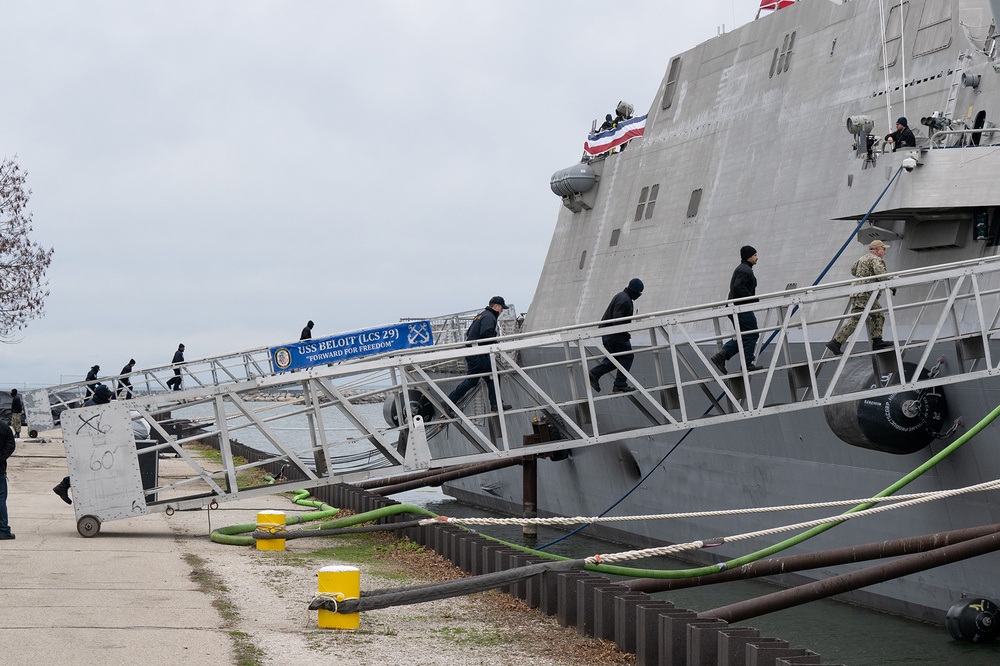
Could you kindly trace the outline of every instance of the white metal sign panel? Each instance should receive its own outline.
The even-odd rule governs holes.
[[[107,405],[89,406],[66,411],[60,416],[72,486],[73,502],[77,518],[87,515],[95,516],[102,521],[125,518],[148,513],[142,486],[135,440],[128,409],[123,405],[113,402]]]
[[[34,429],[38,431],[50,430],[55,427],[50,404],[49,393],[47,390],[39,390],[24,393],[23,397],[26,419],[26,424],[30,429]]]

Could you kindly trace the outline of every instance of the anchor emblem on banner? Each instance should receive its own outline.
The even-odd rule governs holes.
[[[425,321],[418,324],[409,325],[408,338],[409,345],[422,345],[429,344],[431,339],[431,333],[429,329],[429,323]]]

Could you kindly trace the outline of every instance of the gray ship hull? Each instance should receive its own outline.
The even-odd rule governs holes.
[[[876,1],[805,0],[670,59],[648,115],[644,138],[589,164],[597,176],[594,188],[565,198],[525,326],[528,332],[598,320],[610,297],[636,275],[646,283],[640,309],[650,312],[722,300],[743,244],[758,248],[758,293],[811,284],[830,262],[830,280],[849,279],[849,268],[874,237],[893,245],[887,260],[891,271],[996,255],[1000,233],[1000,151],[985,146],[1000,141],[992,132],[947,134],[943,144],[966,144],[916,153],[919,165],[889,184],[905,158],[904,152],[868,154],[844,127],[846,118],[867,115],[876,120],[873,134],[880,138],[906,107],[921,146],[930,145],[930,129],[916,120],[938,114],[953,120],[952,128],[989,128],[1000,113],[1000,84],[988,31],[993,18],[987,1],[907,2],[900,40],[898,6],[883,21]],[[538,463],[539,515],[599,515],[646,478],[614,511],[617,516],[791,504],[872,496],[904,476],[946,445],[940,440],[911,455],[894,455],[847,445],[832,432],[821,408],[696,429],[663,461],[682,435],[668,434],[576,450],[567,460]],[[913,617],[940,620],[944,611],[966,594],[1000,597],[1000,556],[994,553],[847,594],[852,601]],[[1000,507],[989,493],[980,493],[842,525],[795,549],[806,552],[999,522]],[[621,523],[589,527],[591,533],[640,546],[685,542],[822,517],[842,508],[761,516]],[[1000,478],[996,434],[988,430],[909,486],[905,492],[945,489]],[[516,514],[521,510],[521,472],[508,469],[448,484],[445,491],[464,501]],[[1000,404],[1000,385],[992,378],[947,387],[949,411],[970,426]],[[712,562],[733,558],[782,540],[785,535],[704,551],[693,557]],[[603,430],[626,429],[640,418],[625,404],[598,413]],[[837,252],[869,210],[870,222],[843,256]],[[837,567],[798,574],[803,579],[822,579],[850,568]],[[974,241],[976,213],[987,215],[987,238]],[[643,374],[641,355],[634,370]]]

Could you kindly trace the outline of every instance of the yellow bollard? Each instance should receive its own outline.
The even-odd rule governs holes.
[[[348,599],[358,599],[360,595],[360,570],[354,566],[336,565],[322,568],[318,573],[318,594],[332,596],[339,602]],[[360,613],[345,614],[319,609],[318,614],[318,628],[347,629],[358,629],[360,624]]]
[[[257,513],[256,528],[259,530],[264,530],[273,533],[285,532],[286,518],[286,513],[279,511],[262,511]],[[273,550],[281,551],[285,550],[285,539],[256,539],[256,546],[257,550]]]

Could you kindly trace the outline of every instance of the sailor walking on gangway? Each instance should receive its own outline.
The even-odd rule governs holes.
[[[854,331],[860,320],[860,314],[864,311],[872,292],[867,291],[851,295],[850,301],[852,317],[843,323],[826,346],[832,353],[838,356],[842,354],[842,346]],[[852,275],[859,278],[874,278],[887,272],[884,257],[890,246],[879,240],[873,240],[869,245],[869,252],[861,257],[851,268]],[[873,351],[892,347],[894,343],[885,341],[882,338],[885,315],[880,311],[881,307],[877,293],[866,322]]]
[[[497,337],[497,324],[499,315],[507,308],[504,298],[500,296],[493,296],[485,310],[475,317],[466,334],[466,341],[488,340]],[[483,377],[474,375],[482,375],[491,371],[490,358],[488,353],[466,357],[467,373],[468,377],[459,384],[447,397],[456,404],[462,397],[476,386]],[[494,383],[487,377],[486,382],[491,411],[497,411],[497,398]],[[512,408],[505,404],[504,409]]]
[[[758,260],[757,250],[748,244],[740,249],[741,262],[732,274],[728,300],[746,299],[750,302],[756,302],[760,299],[755,298],[757,282],[753,269]],[[759,336],[757,320],[754,312],[743,312],[737,314],[736,322],[742,335],[742,345],[748,373],[764,369],[754,364],[755,356],[754,352]],[[711,360],[722,375],[727,374],[726,362],[738,353],[739,346],[735,338],[725,343],[721,352],[714,355]]]
[[[634,315],[633,301],[640,297],[644,289],[644,283],[638,278],[633,278],[625,289],[614,296],[602,317],[602,321],[617,320]],[[609,353],[618,354],[631,351],[631,334],[626,332],[602,336],[602,343]],[[610,358],[605,358],[589,371],[590,384],[595,392],[600,392],[600,378],[616,368]],[[620,369],[616,375],[613,387],[613,393],[629,392],[636,389],[628,384],[625,376]],[[625,354],[616,357],[626,371],[630,371],[634,358],[634,354]],[[614,324],[601,324],[601,328]]]

